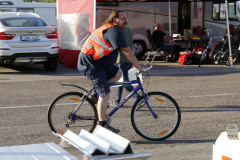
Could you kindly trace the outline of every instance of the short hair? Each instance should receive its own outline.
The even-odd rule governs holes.
[[[114,10],[110,15],[106,21],[105,20],[104,24],[113,24],[113,19],[114,17],[118,17],[120,12],[126,12],[123,10]]]

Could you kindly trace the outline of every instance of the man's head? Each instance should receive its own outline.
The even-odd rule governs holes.
[[[158,23],[157,25],[156,23],[155,30],[159,30],[162,31],[163,30],[162,25],[163,24]]]
[[[202,32],[202,27],[201,26],[197,26],[196,29],[196,34],[201,34]]]
[[[125,10],[114,10],[105,22],[105,24],[109,24],[118,25],[122,30],[126,28],[128,23],[128,21],[127,14],[123,11]]]
[[[230,24],[229,25],[229,30],[231,34],[233,33],[234,29],[234,25]]]

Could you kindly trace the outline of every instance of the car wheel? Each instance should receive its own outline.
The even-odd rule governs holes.
[[[133,46],[133,51],[135,55],[138,59],[141,59],[142,55],[143,57],[146,51],[146,44],[145,46],[144,42],[140,41],[134,41]]]
[[[44,63],[44,67],[45,71],[56,71],[58,64],[58,59],[54,59],[56,60],[50,60]]]

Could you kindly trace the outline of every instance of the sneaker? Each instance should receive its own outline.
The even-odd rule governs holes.
[[[145,104],[145,100],[143,98],[137,105],[136,110],[138,110],[142,108]]]
[[[115,107],[120,103],[113,101],[109,103],[109,106]]]
[[[107,124],[104,126],[104,128],[109,130],[115,133],[119,133],[121,131],[118,129],[116,129]]]

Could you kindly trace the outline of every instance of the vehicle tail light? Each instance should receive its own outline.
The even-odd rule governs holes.
[[[58,38],[57,33],[56,31],[51,32],[53,33],[48,33],[44,35],[49,39],[53,39]]]
[[[15,36],[15,34],[7,34],[3,32],[0,32],[0,40],[10,40],[14,38]]]
[[[0,48],[0,50],[11,50],[8,48]]]

